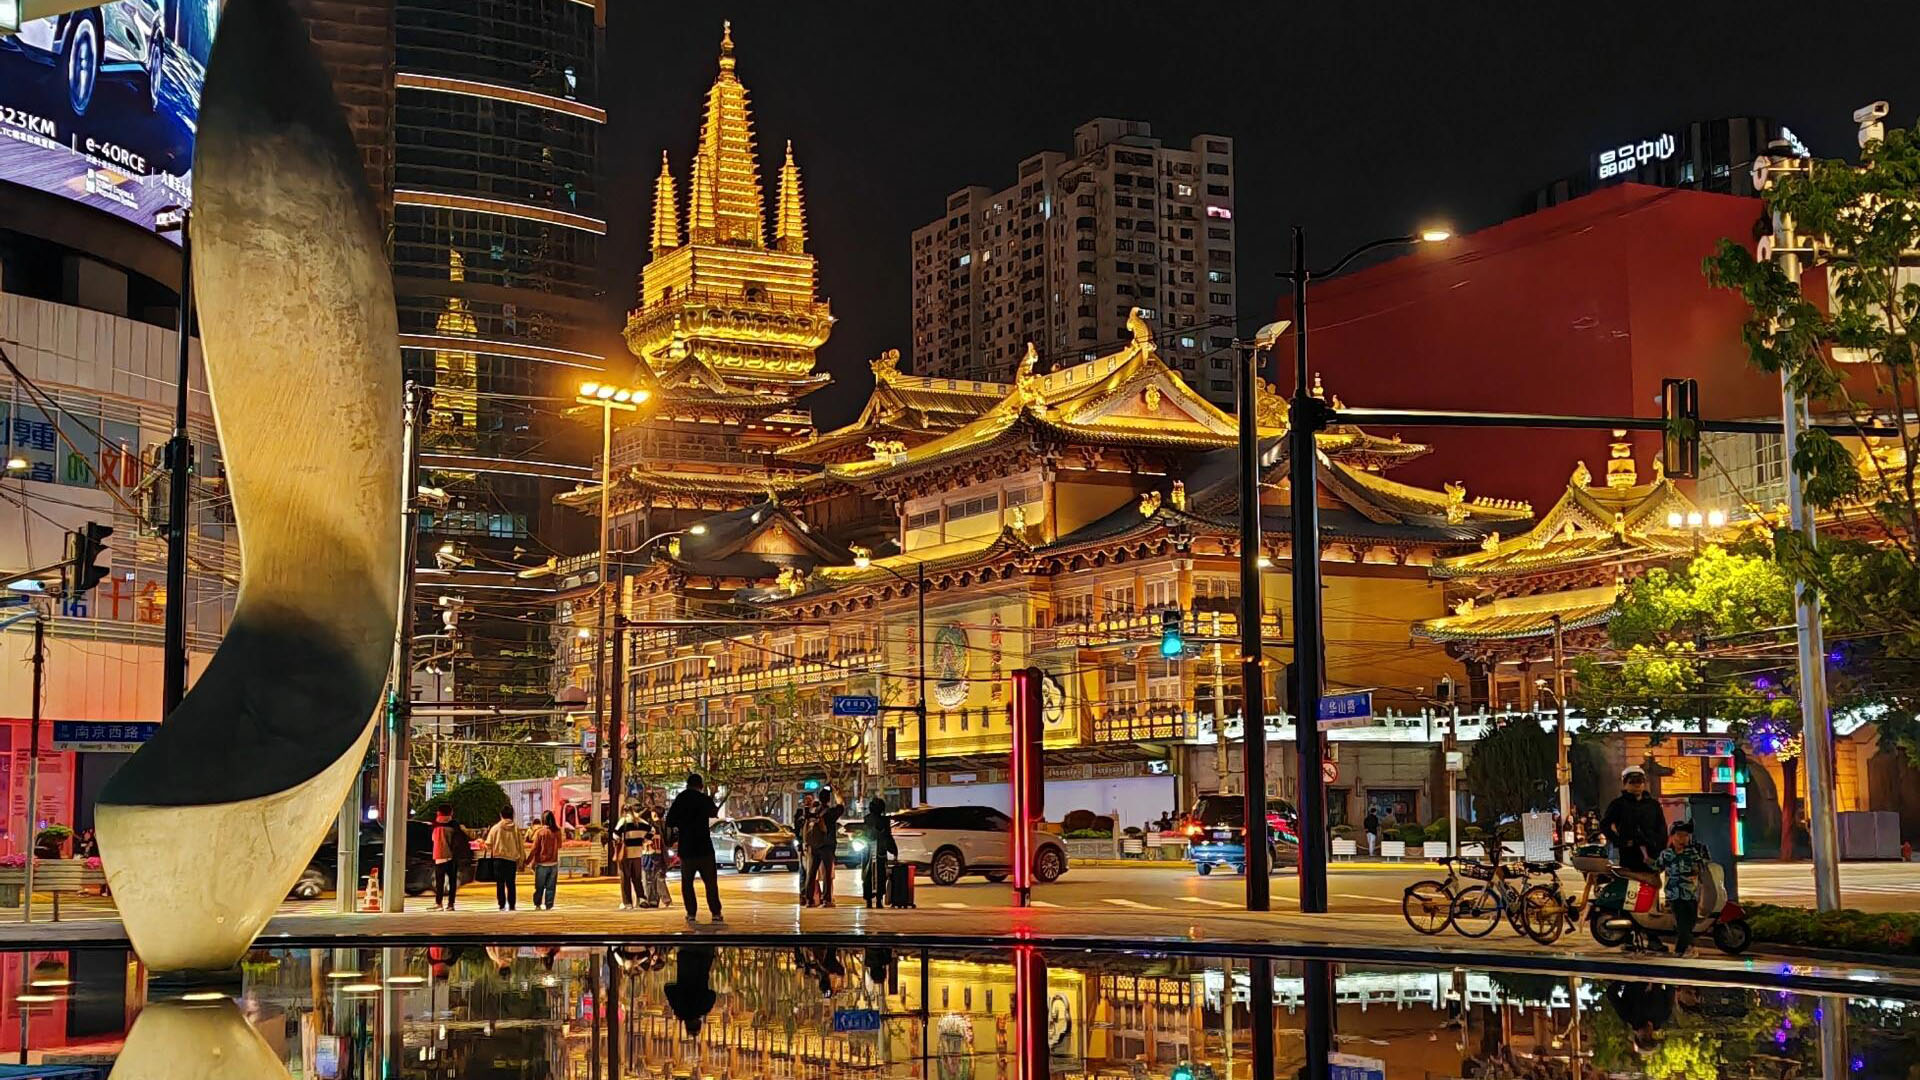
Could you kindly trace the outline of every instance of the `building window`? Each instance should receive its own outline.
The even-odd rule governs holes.
[[[908,515],[906,519],[906,527],[909,531],[938,526],[941,519],[940,508],[935,508]]]
[[[1215,162],[1209,162],[1205,168],[1207,173],[1211,175],[1228,175],[1230,170],[1226,164]]]
[[[1134,593],[1131,585],[1110,586],[1102,591],[1102,612],[1107,615],[1117,615],[1132,614],[1134,610]]]
[[[1213,304],[1222,305],[1231,303],[1231,298],[1229,294],[1224,292],[1209,292],[1209,302]]]
[[[1224,220],[1231,220],[1233,216],[1232,210],[1226,207],[1215,205],[1208,205],[1206,209],[1206,213],[1209,218],[1214,218]]]
[[[1229,283],[1233,280],[1230,272],[1216,269],[1208,271],[1208,281],[1215,283]]]
[[[1206,149],[1208,153],[1219,154],[1225,154],[1230,152],[1230,144],[1223,140],[1208,140],[1206,144]]]
[[[1219,393],[1230,392],[1233,388],[1231,380],[1213,379],[1209,381],[1209,387],[1211,391]]]
[[[1088,620],[1092,614],[1092,596],[1090,592],[1065,595],[1058,598],[1055,619],[1056,623]]]
[[[947,504],[945,518],[949,521],[997,512],[1000,505],[999,494],[993,493]]]

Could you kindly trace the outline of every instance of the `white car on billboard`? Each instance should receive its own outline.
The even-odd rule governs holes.
[[[120,0],[54,17],[27,21],[8,42],[34,61],[58,68],[65,80],[68,105],[76,117],[86,115],[102,77],[130,74],[141,82],[149,109],[158,110],[165,85],[168,50],[165,0]]]

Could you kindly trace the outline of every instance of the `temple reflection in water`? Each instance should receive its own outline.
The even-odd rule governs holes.
[[[524,946],[257,950],[226,987],[183,987],[156,981],[123,950],[0,953],[0,1076],[100,1077],[261,1075],[241,1062],[280,1062],[289,1077],[346,1080],[386,1078],[675,1078],[985,1080],[1263,1080],[1298,1076],[1309,1056],[1324,1052],[1387,1077],[1907,1077],[1920,1054],[1920,1013],[1896,997],[1817,997],[1764,988],[1583,979],[1575,976],[1121,953],[1051,953],[1031,947],[968,951],[798,945],[784,949],[631,944],[602,947]],[[1829,1008],[1844,1018],[1850,1048],[1822,1070],[1821,1019]]]

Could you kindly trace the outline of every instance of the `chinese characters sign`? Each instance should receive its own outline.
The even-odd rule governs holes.
[[[154,735],[159,725],[155,722],[123,722],[54,721],[52,743],[54,750],[89,752],[133,752]]]
[[[1626,144],[1602,151],[1598,156],[1597,176],[1601,181],[1625,175],[1653,161],[1666,161],[1674,156],[1678,148],[1676,137],[1670,134],[1662,134],[1654,138]]]

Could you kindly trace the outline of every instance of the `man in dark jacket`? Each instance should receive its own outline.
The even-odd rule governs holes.
[[[1620,865],[1627,870],[1643,873],[1652,873],[1651,860],[1667,843],[1667,824],[1659,802],[1647,793],[1645,772],[1640,766],[1630,766],[1621,773],[1623,793],[1610,803],[1601,821],[1601,831],[1618,851]]]
[[[708,907],[714,923],[723,923],[717,879],[717,861],[710,830],[711,820],[719,815],[718,806],[705,789],[702,777],[696,773],[688,773],[685,789],[674,800],[666,815],[665,824],[677,841],[681,867],[681,891],[688,924],[696,922],[697,906],[692,877],[697,873],[704,879]]]
[[[831,787],[823,787],[819,804],[807,821],[807,872],[813,883],[814,897],[818,906],[833,907],[833,878],[836,867],[838,824],[845,811]]]

